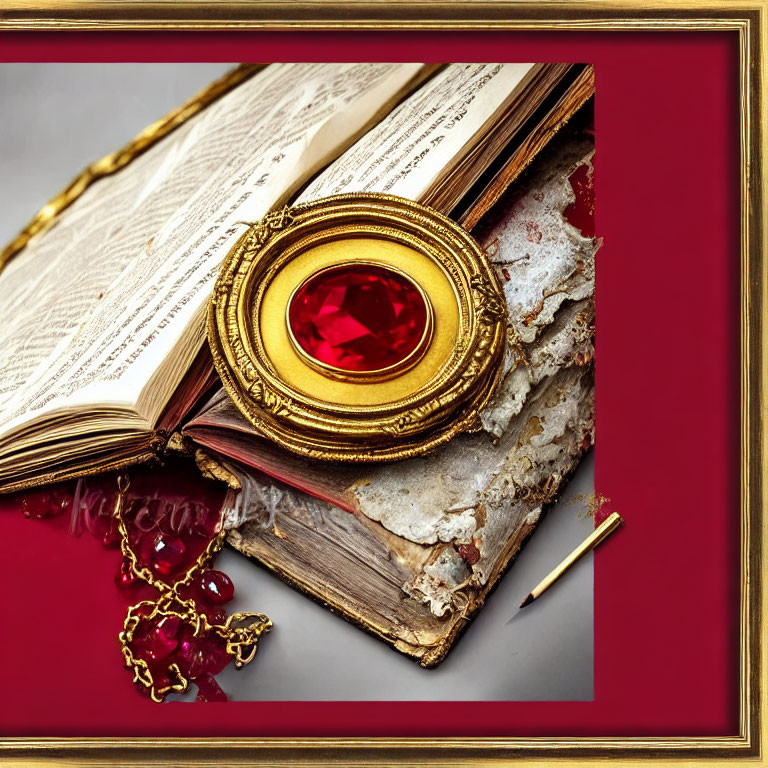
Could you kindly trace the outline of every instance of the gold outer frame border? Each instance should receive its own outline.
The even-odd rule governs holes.
[[[116,2],[112,0],[6,0],[0,13],[0,31],[129,30],[431,30],[664,31],[731,31],[739,36],[741,254],[741,351],[740,602],[740,718],[738,734],[718,737],[394,738],[0,738],[4,764],[48,764],[133,766],[139,762],[155,765],[221,765],[223,751],[227,765],[279,764],[374,765],[491,765],[535,766],[611,760],[612,764],[635,765],[638,759],[677,768],[728,759],[730,765],[768,765],[760,743],[768,732],[768,685],[760,686],[762,671],[768,668],[768,629],[762,589],[768,569],[765,556],[768,532],[762,504],[768,479],[766,414],[759,403],[768,401],[768,374],[764,370],[768,340],[768,255],[765,250],[768,227],[768,61],[768,0],[658,0],[649,4],[640,0],[511,0],[444,2],[440,0],[357,0],[293,3],[220,1],[215,7],[192,0],[167,0],[163,2]]]
[[[500,376],[506,329],[506,307],[498,279],[481,248],[463,228],[440,213],[405,198],[373,193],[355,193],[333,196],[268,214],[240,237],[225,259],[215,286],[208,316],[208,338],[216,369],[228,393],[240,411],[261,434],[297,454],[316,459],[353,462],[390,461],[424,454],[474,426],[479,412],[489,400]],[[253,325],[273,280],[290,261],[317,245],[353,237],[391,241],[420,252],[438,266],[452,285],[459,316],[459,335],[448,355],[423,386],[375,406],[328,402],[294,388],[280,376]]]

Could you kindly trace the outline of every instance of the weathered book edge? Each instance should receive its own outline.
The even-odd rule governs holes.
[[[498,559],[493,571],[485,585],[472,595],[471,599],[454,622],[450,630],[437,644],[429,646],[415,645],[393,636],[385,630],[369,621],[341,602],[326,599],[295,574],[289,572],[278,562],[268,557],[257,557],[238,546],[240,535],[237,529],[230,532],[226,542],[237,551],[274,574],[285,583],[355,626],[382,640],[396,650],[413,658],[424,668],[434,668],[443,661],[513,562],[540,521],[540,517],[536,522],[524,523],[516,534],[508,541],[506,549]],[[546,514],[579,465],[584,453],[588,450],[588,445],[573,464],[568,475],[564,476],[558,488],[542,506],[542,515]]]

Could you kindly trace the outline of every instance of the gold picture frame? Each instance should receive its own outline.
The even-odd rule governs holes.
[[[455,3],[437,1],[379,2],[364,0],[317,2],[219,2],[214,6],[192,0],[141,3],[103,0],[6,0],[0,13],[0,31],[280,29],[299,30],[424,30],[671,31],[734,32],[739,41],[741,283],[740,288],[741,455],[740,500],[741,541],[740,556],[739,729],[734,735],[714,737],[364,738],[0,738],[3,765],[25,764],[106,765],[302,764],[387,765],[453,764],[476,765],[512,762],[522,765],[567,761],[580,765],[600,759],[622,764],[689,765],[729,760],[729,765],[768,765],[763,744],[768,733],[768,689],[763,684],[768,646],[764,593],[768,528],[763,506],[768,468],[766,461],[766,430],[768,318],[766,233],[768,220],[768,1],[758,0],[618,1],[498,0]]]

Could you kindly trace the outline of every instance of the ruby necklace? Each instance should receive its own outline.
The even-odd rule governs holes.
[[[106,547],[119,546],[122,556],[115,579],[118,589],[137,602],[130,606],[118,637],[125,665],[132,673],[136,687],[156,702],[163,702],[169,694],[186,692],[192,683],[197,686],[197,702],[227,701],[227,696],[214,678],[231,662],[239,669],[255,657],[260,636],[271,629],[273,623],[264,614],[237,612],[228,615],[223,606],[234,598],[234,585],[226,574],[210,567],[227,533],[221,527],[220,508],[205,495],[187,497],[141,492],[130,494],[127,474],[97,477],[88,489],[81,479],[73,492],[61,485],[24,494],[21,501],[25,517],[37,519],[54,517],[70,511],[70,532],[76,535],[86,530],[96,535]]]

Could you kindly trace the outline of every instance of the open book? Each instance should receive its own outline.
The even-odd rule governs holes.
[[[0,490],[7,491],[145,460],[163,448],[167,435],[178,427],[211,380],[211,364],[205,352],[204,321],[209,295],[221,261],[246,226],[276,206],[299,200],[345,190],[382,190],[427,202],[449,212],[493,184],[493,163],[526,165],[525,148],[547,137],[591,92],[591,70],[582,66],[553,64],[453,65],[438,68],[415,64],[279,64],[266,67],[197,114],[115,174],[93,184],[44,231],[38,234],[0,271]],[[317,174],[356,141],[344,160]]]
[[[0,491],[5,492],[135,464],[162,454],[172,433],[180,433],[220,459],[243,492],[227,498],[231,542],[303,589],[426,663],[437,662],[535,521],[542,504],[572,469],[591,430],[591,380],[588,368],[571,363],[591,358],[591,261],[594,243],[563,228],[563,180],[578,162],[589,162],[591,148],[573,134],[537,172],[540,188],[549,173],[558,202],[530,191],[530,201],[546,199],[555,239],[570,245],[533,265],[515,262],[499,244],[516,236],[521,224],[504,192],[594,92],[590,66],[561,64],[275,64],[260,69],[218,97],[112,175],[94,182],[0,270]],[[471,228],[476,227],[504,277],[513,329],[499,396],[483,415],[486,433],[456,440],[434,457],[388,465],[371,473],[302,461],[259,438],[218,386],[205,339],[205,314],[220,263],[247,226],[274,208],[347,191],[387,192],[427,203]],[[469,495],[456,508],[458,490],[483,492],[524,458],[530,463],[513,512],[499,502],[497,518],[486,511],[483,525]],[[542,461],[537,464],[516,449],[537,436],[533,424],[554,407],[563,427],[542,444]],[[358,570],[365,557],[381,571],[372,581]],[[328,525],[340,546],[323,548]],[[414,491],[411,505],[392,504]],[[348,567],[333,581],[328,574],[338,566]],[[479,471],[472,481],[465,473],[470,465]],[[476,536],[484,527],[487,547]],[[463,590],[475,578],[473,594]]]

